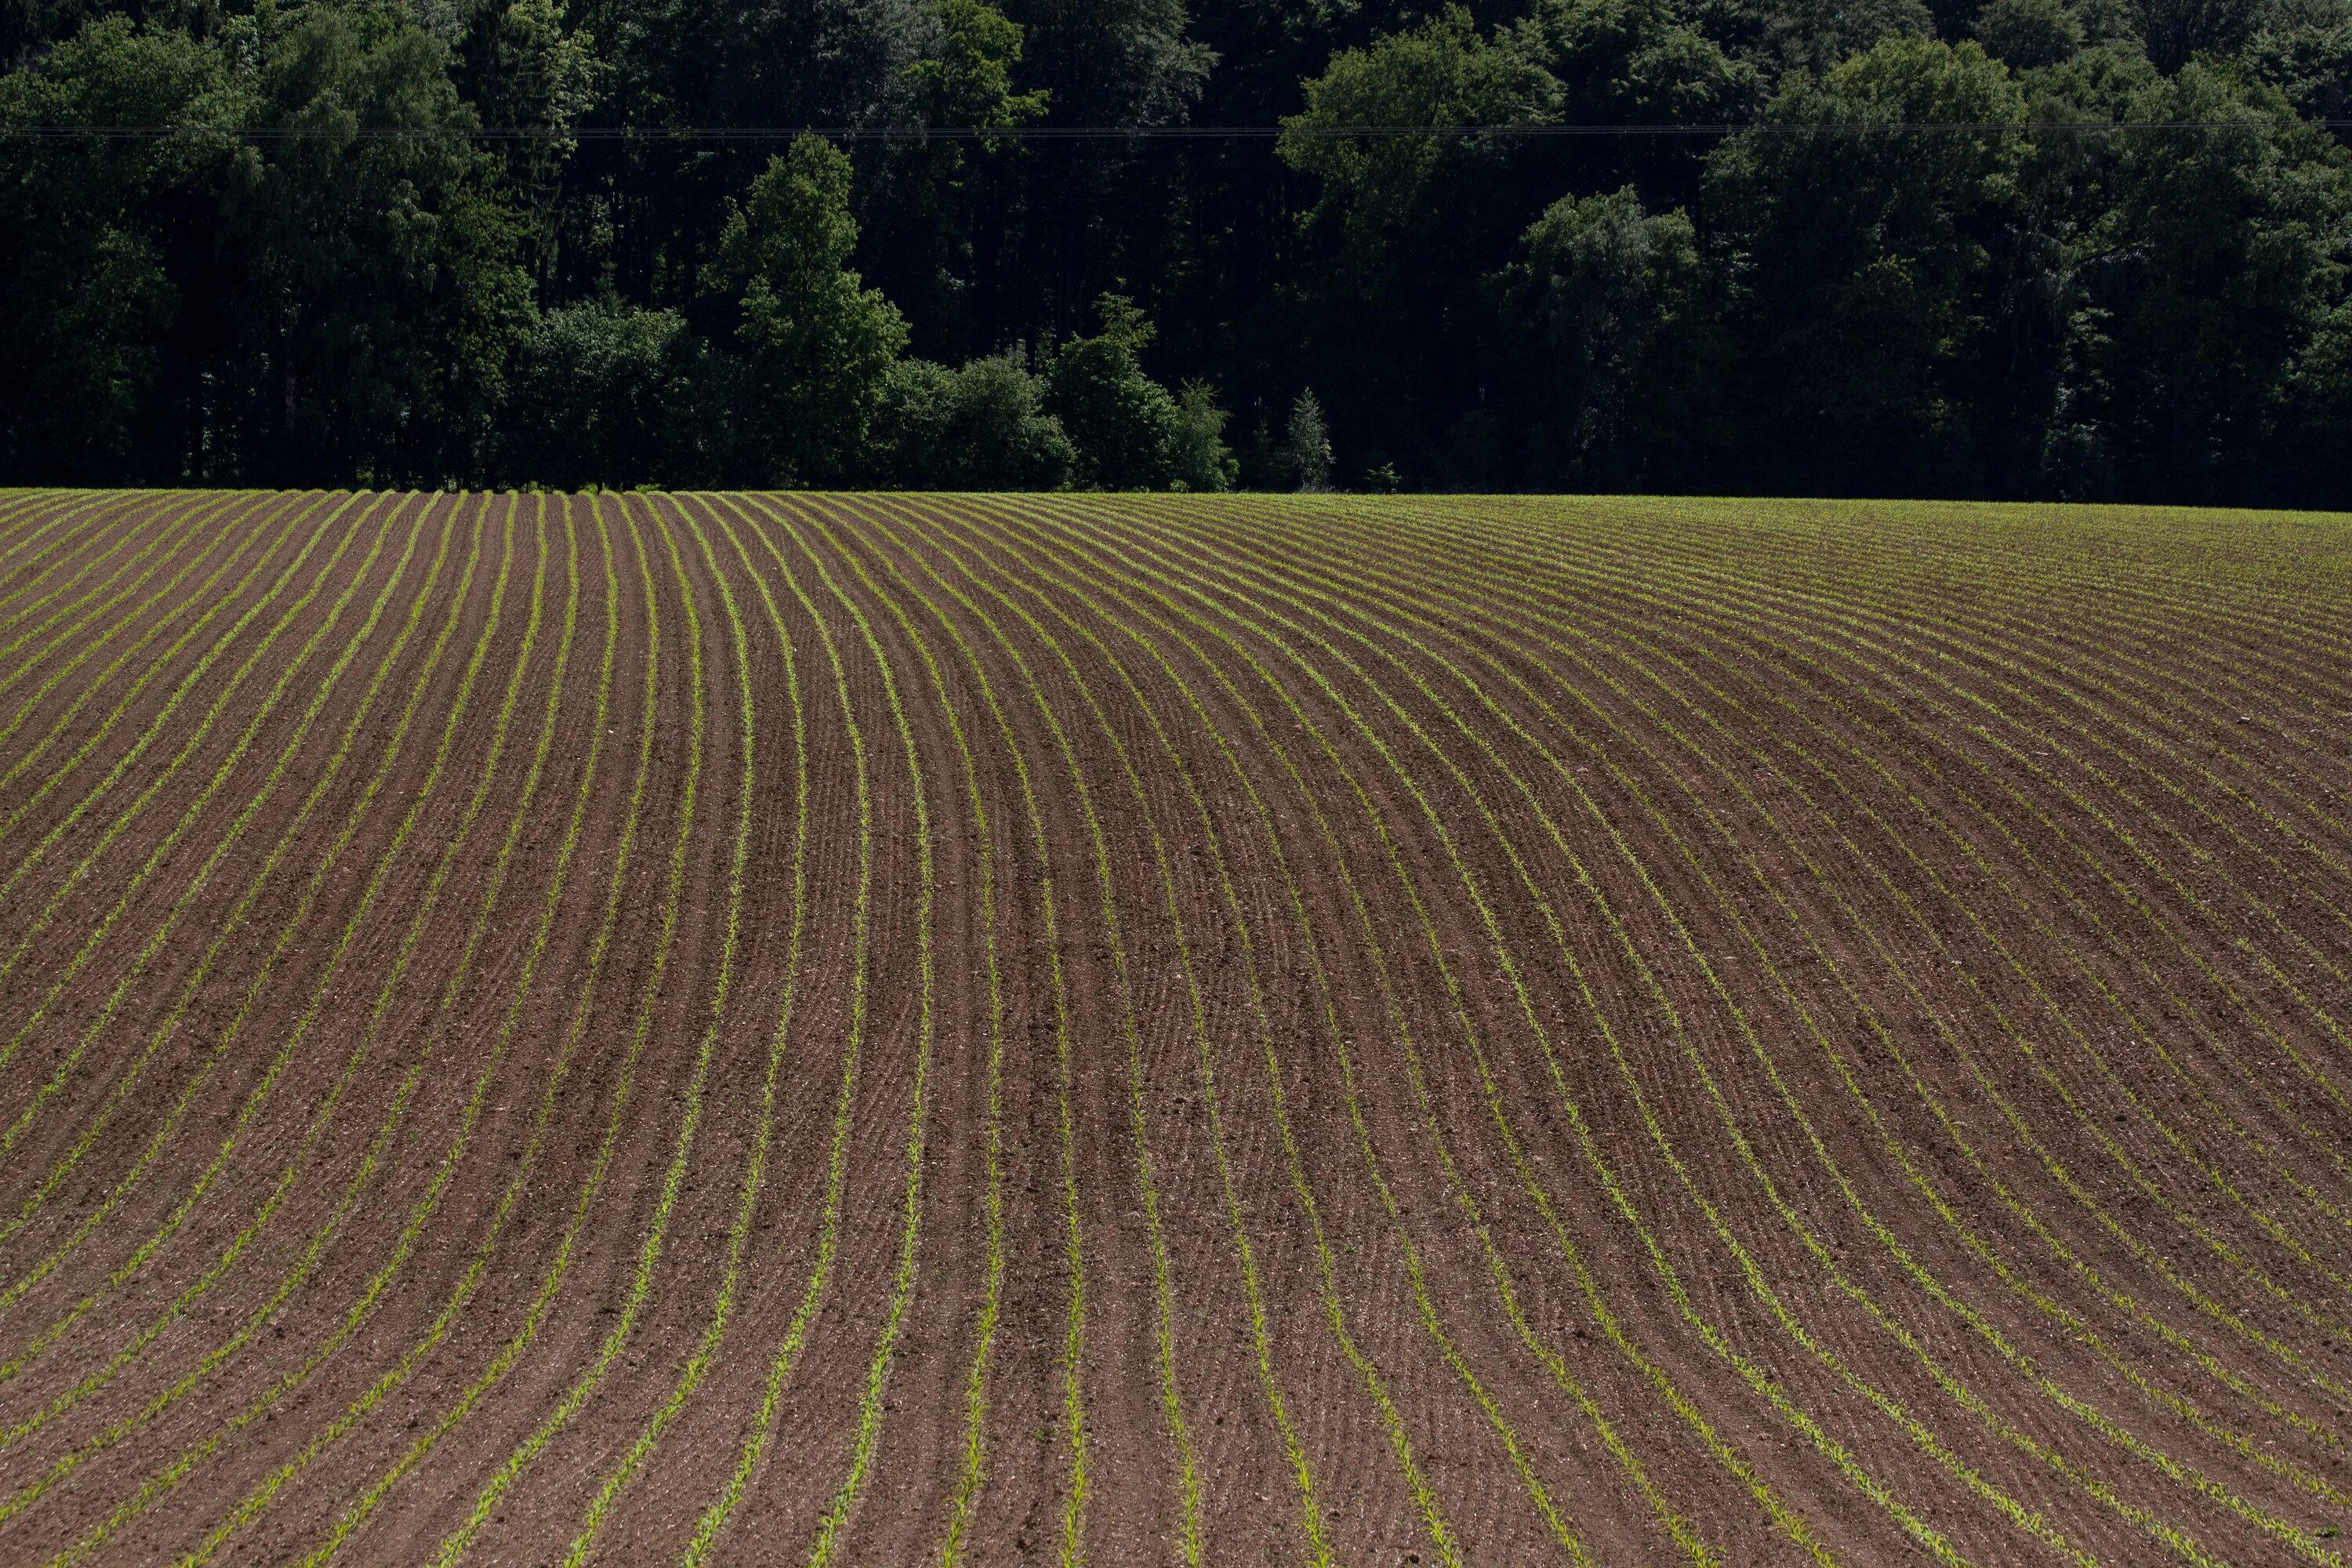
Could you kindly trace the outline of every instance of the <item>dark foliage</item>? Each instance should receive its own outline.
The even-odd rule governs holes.
[[[0,482],[842,485],[1002,489],[1577,489],[2095,498],[2352,505],[2352,0],[0,0],[0,127],[170,126],[170,136],[80,141],[0,134]],[[583,129],[845,126],[909,134],[835,142],[583,135]],[[1693,136],[1346,135],[1359,126],[1733,126]],[[1019,127],[1139,127],[1286,124],[1278,140],[1021,139]]]

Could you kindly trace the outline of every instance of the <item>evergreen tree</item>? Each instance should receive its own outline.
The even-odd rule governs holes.
[[[1310,388],[1302,390],[1292,406],[1282,451],[1285,466],[1296,478],[1299,490],[1318,493],[1328,489],[1333,460],[1331,444],[1320,405]]]
[[[1182,385],[1176,402],[1175,414],[1165,442],[1171,486],[1195,491],[1221,491],[1232,489],[1238,476],[1239,463],[1222,438],[1229,416],[1216,404],[1214,389],[1203,382],[1192,381]]]

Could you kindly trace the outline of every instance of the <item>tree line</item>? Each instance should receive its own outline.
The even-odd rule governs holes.
[[[1709,491],[2352,505],[2352,0],[0,0],[0,482]],[[1281,126],[1274,137],[1021,133]],[[828,132],[764,140],[692,133],[748,126]]]

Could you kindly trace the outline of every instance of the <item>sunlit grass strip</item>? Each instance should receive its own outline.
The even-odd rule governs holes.
[[[1066,977],[1061,960],[1062,929],[1043,810],[1017,734],[979,654],[952,616],[908,575],[896,558],[885,552],[877,556],[905,594],[920,604],[956,646],[993,721],[1003,756],[1013,770],[1023,802],[1041,909],[1043,943],[1055,1042],[1055,1123],[1058,1184],[1062,1200],[1061,1252],[1070,1284],[1060,1359],[1062,1438],[1070,1450],[1070,1468],[1061,1521],[1060,1563],[1066,1568],[1085,1561],[1085,1506],[1090,1492],[1087,1433],[1081,1372],[1087,1319],[1083,1238],[1076,1182],[1073,1103],[1075,1051]],[[945,580],[919,558],[914,558],[935,586],[947,590]]]
[[[1150,726],[1169,767],[1181,782],[1216,873],[1227,918],[1240,944],[1252,1017],[1267,1077],[1273,1117],[1292,1190],[1307,1219],[1316,1255],[1318,1301],[1341,1352],[1363,1383],[1433,1549],[1444,1563],[1460,1563],[1460,1551],[1379,1367],[1355,1339],[1339,1294],[1336,1264],[1287,1110],[1284,1075],[1266,1005],[1257,950],[1213,814],[1180,747],[1132,673],[1098,635],[1030,583],[1021,586],[1105,658]],[[1339,1038],[1305,903],[1256,789],[1196,692],[1155,645],[1110,616],[1081,590],[1076,596],[1096,619],[1128,634],[1155,660],[1219,749],[1250,799],[1301,926],[1334,1038]],[[1279,1415],[1283,1411],[1272,1369],[1265,1311],[1225,1145],[1225,1131],[1214,1095],[1208,1032],[1194,986],[1195,1042],[1229,1222],[1243,1259],[1260,1376]],[[1578,1562],[1590,1562],[1589,1554],[1518,1447],[1517,1436],[1490,1399],[1482,1401],[1534,1503],[1563,1551]],[[1301,1479],[1310,1553],[1327,1561],[1331,1554],[1314,1509],[1311,1488]],[[1303,1479],[1303,1447],[1284,1422],[1287,1447]],[[1163,860],[1163,890],[1174,922],[1175,889]],[[1127,772],[1139,799],[1141,778],[1129,760]],[[1351,1115],[1361,1120],[1349,1082]],[[1043,576],[1034,562],[1024,562],[1030,571]]]
[[[343,1512],[326,1539],[307,1555],[305,1563],[320,1564],[334,1556],[388,1496],[509,1372],[534,1340],[565,1280],[616,1142],[621,1121],[632,1094],[636,1066],[651,1026],[654,1002],[672,949],[691,804],[688,802],[657,924],[660,936],[619,1070],[604,1133],[588,1182],[583,1185],[565,1231],[521,1325],[433,1425],[414,1439],[396,1463],[370,1484]],[[622,521],[629,529],[646,617],[646,652],[635,769],[600,922],[589,953],[587,974],[555,1065],[542,1093],[531,1139],[501,1200],[500,1215],[509,1212],[528,1184],[578,1046],[594,1009],[599,985],[623,906],[623,898],[652,768],[658,700],[659,611],[650,563],[635,520],[621,502]],[[591,498],[605,545],[608,639],[617,635],[617,584],[600,500]]]
[[[155,840],[148,855],[68,962],[56,970],[48,990],[0,1052],[0,1068],[11,1062],[110,936],[113,928],[226,784],[312,655],[332,643],[340,621],[368,577],[394,530],[380,527],[365,557],[311,635],[283,668],[216,767],[171,826]],[[413,557],[424,518],[421,510],[410,531],[404,551],[374,599],[360,633],[347,638],[326,675],[315,678],[314,690],[277,763],[142,949],[140,957],[110,994],[95,1023],[36,1091],[29,1103],[0,1137],[0,1156],[11,1151],[39,1109],[63,1087],[89,1043],[101,1033],[145,963],[162,948],[181,916],[278,786],[316,719],[393,596]],[[108,828],[48,900],[0,972],[3,981],[20,957],[34,948],[70,894],[119,837],[160,794],[165,782],[229,705],[234,685],[207,711],[204,723],[173,762]],[[268,648],[267,638],[255,653],[257,661]]]
[[[728,880],[728,915],[708,1020],[688,1093],[688,1108],[624,1317],[631,1317],[650,1293],[653,1267],[659,1255],[663,1232],[688,1170],[704,1082],[720,1035],[733,977],[756,786],[757,712],[749,642],[739,605],[699,521],[692,511],[679,508],[723,606],[732,647],[740,752],[738,818]],[[718,1358],[741,1284],[744,1258],[763,1181],[772,1129],[776,1082],[787,1044],[786,1027],[781,1021],[772,1038],[761,1100],[709,1321],[667,1395],[619,1460],[607,1471],[566,1552],[567,1565],[584,1562],[614,1503],[685,1408]],[[805,731],[796,675],[789,691],[795,709],[796,754],[803,776],[796,795],[796,866],[804,866],[809,813],[805,776]],[[800,924],[796,918],[787,970],[797,974]],[[805,873],[795,876],[796,910],[804,900]],[[870,841],[870,815],[861,809],[863,841]],[[857,918],[866,920],[865,884],[861,881]]]
[[[193,689],[237,642],[247,626],[252,626],[301,573],[301,567],[329,531],[360,500],[360,496],[346,496],[341,505],[337,505],[308,537],[299,552],[261,596],[245,607],[245,612],[220,635],[172,689],[172,696],[168,696],[130,747],[125,749],[96,785],[91,785],[56,825],[28,851],[0,885],[0,901],[10,896],[36,866],[40,864],[91,808],[111,793],[125,773],[129,773],[158,739],[167,733],[167,726]],[[23,826],[26,816],[66,783],[66,779],[101,744],[123,712],[130,709],[148,685],[179,653],[215,616],[225,613],[268,562],[268,557],[254,562],[254,568],[233,592],[211,605],[156,659],[152,661],[108,713],[106,717],[70,755],[52,767],[38,787],[21,800],[0,826],[0,839],[5,839]],[[228,682],[228,686],[214,706],[215,716],[258,664],[270,645],[280,637],[324,586],[358,531],[358,527],[346,527],[340,542],[304,594],[277,620]],[[151,786],[151,795],[176,771],[176,767],[209,731],[209,721],[205,721],[175,757]],[[42,748],[33,748],[33,752],[26,752],[0,779],[0,788],[12,783],[21,769],[27,769]],[[380,496],[359,513],[363,520],[383,505],[386,496]],[[12,957],[7,963],[0,963],[0,979],[11,973],[21,957]],[[320,503],[315,503],[293,521],[307,521]]]
[[[654,960],[640,1001],[604,1134],[588,1181],[583,1187],[558,1265],[567,1270],[575,1241],[609,1169],[668,962],[674,951],[679,896],[693,836],[692,827],[709,737],[706,718],[708,704],[700,619],[673,533],[654,512],[651,518],[665,547],[687,628],[689,701],[686,773],[680,792],[677,835],[669,862]],[[556,1408],[507,1457],[482,1489],[472,1510],[441,1542],[435,1560],[446,1565],[458,1559],[526,1468],[584,1407],[618,1356],[635,1321],[628,1315],[606,1335],[592,1365],[574,1379]],[[320,1562],[340,1545],[341,1536],[313,1554]],[[642,561],[646,552],[633,517],[629,519]],[[646,587],[648,606],[656,602],[648,571]],[[649,1272],[641,1249],[638,1280]],[[633,1304],[642,1311],[642,1295]]]
[[[1225,647],[1265,685],[1348,786],[1381,847],[1445,986],[1453,1019],[1475,1065],[1510,1167],[1575,1275],[1580,1295],[1603,1333],[1759,1504],[1772,1523],[1819,1563],[1835,1561],[1810,1526],[1717,1431],[1692,1398],[1641,1348],[1613,1310],[1532,1167],[1507,1115],[1465,1000],[1418,883],[1376,804],[1329,737],[1252,651],[1213,619],[1181,605],[1157,574],[1103,568],[1102,558],[1122,559],[1095,533],[1081,550],[1070,535],[1046,535],[1059,560],[1097,563],[1096,574],[1121,585],[1122,595],[1140,594]],[[1640,1468],[1558,1354],[1538,1339],[1482,1211],[1464,1181],[1433,1103],[1406,1019],[1391,1000],[1391,1016],[1415,1098],[1450,1192],[1480,1245],[1507,1316],[1526,1346],[1584,1409],[1622,1466],[1638,1478]],[[1819,1445],[1831,1441],[1755,1367],[1728,1348],[1714,1327],[1699,1318],[1686,1295],[1680,1300],[1685,1319],[1698,1325],[1712,1348],[1733,1361],[1745,1382]],[[1376,973],[1387,974],[1367,905],[1350,879],[1351,896]],[[1694,1558],[1706,1552],[1651,1488],[1654,1506]],[[1254,710],[1218,661],[1202,653],[1202,663],[1245,711]],[[1877,1484],[1833,1443],[1830,1454],[1865,1491]],[[1317,809],[1337,867],[1345,874],[1346,858],[1327,818]],[[1146,620],[1198,651],[1189,636],[1148,609]],[[1312,806],[1315,793],[1301,780],[1301,793]],[[1273,731],[1261,727],[1261,732],[1280,750]]]
[[[58,1564],[79,1561],[187,1479],[236,1435],[260,1421],[354,1337],[418,1239],[456,1167],[454,1152],[442,1165],[412,1213],[394,1252],[327,1339],[300,1362],[285,1370],[264,1394],[145,1481],[100,1523],[51,1561]],[[159,1416],[202,1383],[261,1331],[267,1313],[250,1317],[237,1335],[209,1351],[194,1368],[136,1411],[120,1419],[64,1459],[37,1486],[44,1491],[88,1458]],[[493,737],[491,759],[469,804],[475,816],[485,803],[542,620],[547,557],[543,512],[539,520],[531,611]],[[411,944],[472,826],[470,816],[448,846],[409,935]],[[485,933],[507,857],[494,860],[490,888],[476,916],[458,964],[459,972]],[[386,1131],[352,1184],[352,1196],[383,1157],[394,1119],[388,1119]],[[38,1497],[29,1487],[0,1506],[0,1522]],[[423,1066],[419,1061],[394,1097],[402,1108],[413,1094]],[[289,1279],[306,1278],[325,1241],[323,1234]],[[509,835],[509,843],[527,816],[532,791],[527,787]],[[515,503],[509,503],[505,531],[505,556],[510,560]],[[488,1079],[486,1073],[467,1110],[477,1116]],[[563,683],[560,668],[550,679],[551,696],[560,696]],[[386,1003],[400,972],[398,968],[379,996],[379,1007]],[[456,1145],[461,1151],[472,1121],[463,1117]],[[552,733],[543,730],[539,761],[543,762]],[[445,990],[441,1010],[447,1013],[455,994]],[[572,597],[577,603],[576,559],[572,570]]]
[[[811,1568],[830,1564],[871,1467],[882,1429],[882,1396],[916,1280],[918,1249],[922,1222],[922,1166],[929,1127],[929,1089],[937,1021],[933,947],[936,884],[927,780],[892,666],[862,606],[843,590],[824,561],[775,507],[762,505],[771,517],[789,529],[824,585],[856,625],[879,677],[906,758],[914,812],[918,872],[916,926],[918,951],[918,1047],[904,1158],[907,1174],[900,1204],[900,1236],[884,1328],[866,1370],[849,1470],[828,1504],[807,1559]]]
[[[2302,1549],[2309,1544],[2305,1534],[2184,1467],[2165,1452],[2139,1439],[2045,1374],[2030,1371],[2017,1349],[1974,1310],[1960,1302],[1916,1260],[1872,1210],[1833,1158],[1756,1031],[1621,828],[1595,805],[1574,774],[1515,718],[1486,696],[1465,672],[1407,632],[1377,620],[1357,600],[1349,606],[1353,615],[1425,656],[1473,692],[1497,720],[1544,759],[1567,789],[1578,798],[1635,871],[1690,960],[1738,1026],[1790,1116],[1846,1200],[1902,1268],[1941,1305],[1953,1311],[2039,1391],[2109,1441],[2175,1482],[2189,1486],[2261,1529]],[[2093,1496],[2196,1561],[2204,1555],[2193,1541],[2147,1510],[2127,1504],[2085,1470],[1999,1415],[1959,1379],[1929,1356],[1917,1338],[1851,1279],[1832,1252],[1812,1235],[1759,1162],[1749,1158],[1751,1170],[1819,1267],[1880,1326],[1917,1358],[1945,1391],[2014,1446],[2054,1467]],[[1686,1056],[1736,1141],[1747,1155],[1747,1140],[1704,1062],[1686,1044]],[[1563,855],[1570,853],[1538,805],[1538,815]],[[1654,985],[1653,997],[1673,1021],[1677,1014]],[[1486,751],[1483,737],[1461,725]]]
[[[274,512],[257,504],[249,514],[255,526],[195,589],[173,596],[171,609],[158,616],[97,675],[79,681],[73,699],[49,724],[38,741],[0,773],[0,789],[5,789],[34,765],[81,712],[136,656],[164,634],[178,616],[194,615],[191,625],[141,676],[71,758],[49,772],[52,784],[90,754],[149,682],[176,656],[195,633],[243,595],[310,513],[294,510],[289,500]],[[251,560],[242,577],[225,593],[214,592],[238,560],[268,533],[271,523],[283,524]],[[45,683],[42,693],[22,703],[0,733],[0,743],[14,738],[50,687]]]
[[[415,1247],[454,1175],[489,1093],[489,1086],[503,1058],[523,1001],[520,995],[510,1005],[501,1036],[487,1056],[470,1097],[458,1111],[458,1131],[425,1193],[409,1212],[409,1221],[393,1247],[393,1254],[343,1315],[343,1321],[301,1361],[280,1374],[266,1394],[215,1428],[205,1440],[182,1451],[174,1462],[149,1478],[103,1521],[51,1561],[58,1565],[79,1560],[105,1544],[108,1538],[182,1484],[239,1433],[268,1416],[272,1410],[353,1339]],[[444,1016],[453,1009],[474,955],[489,928],[489,918],[499,903],[515,847],[528,820],[555,735],[555,720],[564,687],[579,605],[579,550],[573,549],[566,561],[569,587],[564,604],[564,624],[548,683],[548,699],[536,752],[501,846],[491,862],[491,874],[452,977],[442,991],[440,1012]],[[531,612],[501,712],[501,722],[513,716],[543,614],[548,572],[548,532],[546,529],[546,500],[541,495],[536,511],[536,562],[531,587]],[[210,1552],[240,1520],[235,1515],[199,1551]],[[557,900],[551,890],[542,921],[551,921]],[[327,1443],[331,1436],[319,1436],[303,1452],[303,1458]],[[301,1462],[280,1468],[272,1481],[279,1481]],[[508,529],[513,526],[513,514],[520,503],[508,502]],[[414,1073],[401,1091],[408,1094],[414,1085]],[[173,1387],[182,1390],[193,1382],[193,1377]]]
[[[963,1548],[987,1471],[986,1431],[992,1364],[1002,1310],[1005,1259],[1003,1143],[1003,1125],[1005,1003],[997,943],[998,927],[994,837],[974,755],[947,679],[929,641],[922,637],[900,598],[887,592],[820,516],[808,520],[877,601],[884,605],[922,661],[939,712],[944,717],[957,751],[977,854],[977,909],[982,927],[982,967],[987,1000],[986,1113],[982,1133],[986,1241],[982,1304],[974,1326],[975,1347],[964,1383],[964,1426],[961,1465],[940,1555],[941,1568],[953,1568]]]
[[[312,1116],[302,1142],[257,1214],[236,1233],[220,1257],[101,1367],[59,1395],[52,1405],[0,1433],[2,1449],[113,1379],[220,1280],[271,1221],[294,1188],[320,1139],[374,1041],[374,1029],[365,1029],[341,1077]],[[356,907],[342,927],[304,1013],[289,1031],[278,1058],[282,1063],[305,1036],[361,925],[374,906],[446,763],[471,687],[470,672],[451,709],[434,763],[373,868]],[[103,1288],[87,1292],[0,1368],[0,1382],[13,1378],[99,1303],[103,1292],[125,1286],[194,1214],[205,1188],[247,1131],[262,1097],[249,1095],[211,1168],[107,1278]],[[326,864],[335,864],[378,794],[385,787],[471,595],[489,505],[486,497],[475,509],[463,574],[447,600],[448,611],[414,682],[368,787]],[[71,1247],[62,1245],[0,1298],[0,1310],[11,1305],[32,1282],[53,1269]],[[499,622],[490,618],[477,650],[476,666]],[[282,1285],[267,1310],[275,1310],[293,1288]],[[303,1255],[315,1259],[316,1244]]]
[[[918,558],[923,571],[985,629],[1014,665],[1068,774],[1081,819],[1086,823],[1100,898],[1101,932],[1111,957],[1126,1053],[1130,1142],[1152,1263],[1155,1302],[1155,1352],[1161,1410],[1176,1451],[1180,1553],[1195,1566],[1202,1561],[1200,1476],[1175,1368],[1173,1339],[1174,1300],[1173,1269],[1166,1242],[1159,1189],[1151,1170],[1142,1086],[1140,1030],[1135,1013],[1134,987],[1118,916],[1110,856],[1080,758],[1026,658],[983,607]],[[985,592],[993,589],[960,562],[957,570]]]

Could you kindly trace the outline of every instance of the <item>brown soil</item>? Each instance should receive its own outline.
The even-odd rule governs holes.
[[[2334,1562],[2352,1512],[2352,551],[2338,520],[1805,503],[1043,498],[0,496],[0,1561],[282,1562]]]

